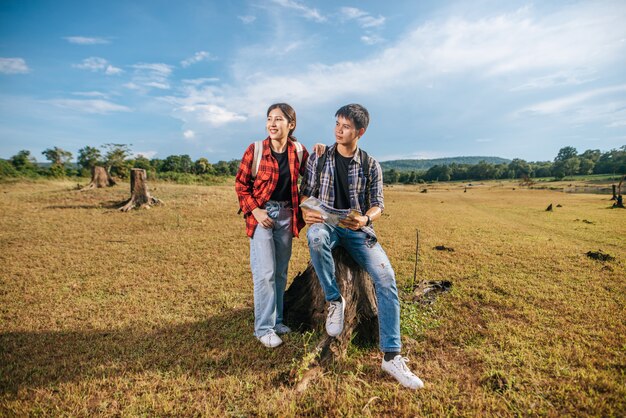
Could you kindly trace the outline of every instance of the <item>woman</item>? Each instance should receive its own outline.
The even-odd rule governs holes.
[[[296,127],[296,114],[293,108],[285,103],[277,103],[268,107],[266,125],[268,136],[264,141],[251,144],[244,153],[236,178],[236,189],[241,210],[244,214],[247,234],[250,238],[250,259],[254,288],[254,309],[255,317],[254,334],[261,343],[269,348],[277,347],[283,342],[278,335],[292,331],[283,323],[283,298],[287,280],[287,272],[292,246],[292,238],[297,235],[304,225],[299,209],[299,200],[297,184],[298,176],[304,173],[308,154],[305,148],[298,143],[292,135]]]

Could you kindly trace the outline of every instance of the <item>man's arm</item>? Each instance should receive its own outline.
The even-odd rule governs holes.
[[[354,230],[358,230],[380,218],[384,209],[383,188],[382,170],[379,163],[370,157],[370,187],[369,192],[371,205],[365,214],[346,219],[341,223],[348,228]]]
[[[316,185],[316,174],[317,164],[319,157],[315,151],[314,153],[310,154],[306,164],[306,169],[303,175],[300,190],[300,202],[303,202],[311,196]],[[319,212],[309,209],[301,208],[304,221],[308,224],[319,223],[323,223],[324,220]]]

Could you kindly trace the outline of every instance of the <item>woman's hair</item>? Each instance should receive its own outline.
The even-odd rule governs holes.
[[[281,110],[284,115],[289,123],[293,123],[294,127],[289,131],[288,135],[291,139],[295,141],[297,139],[293,136],[296,126],[296,113],[294,109],[290,105],[286,103],[277,103],[270,105],[267,111],[267,117],[271,111],[277,108]]]

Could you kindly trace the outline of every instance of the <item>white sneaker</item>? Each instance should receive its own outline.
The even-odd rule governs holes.
[[[398,354],[391,361],[385,361],[383,357],[382,365],[382,369],[388,373],[404,386],[411,389],[419,389],[424,387],[424,384],[420,378],[410,371],[406,364],[408,359]]]
[[[266,347],[270,348],[274,348],[277,347],[283,343],[282,339],[276,334],[274,330],[270,330],[269,332],[264,335],[260,337],[257,337],[260,342]]]
[[[277,324],[274,328],[275,332],[278,334],[286,334],[292,332],[292,331],[287,325],[280,323],[282,324]]]
[[[342,296],[339,301],[330,302],[325,326],[328,335],[332,337],[338,336],[343,331],[344,321],[345,300]]]

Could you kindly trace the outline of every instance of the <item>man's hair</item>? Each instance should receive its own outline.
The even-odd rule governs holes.
[[[357,104],[349,104],[342,107],[336,112],[335,117],[339,117],[340,116],[348,119],[354,124],[356,129],[358,130],[362,128],[367,129],[369,122],[369,114],[366,108],[361,105]]]

